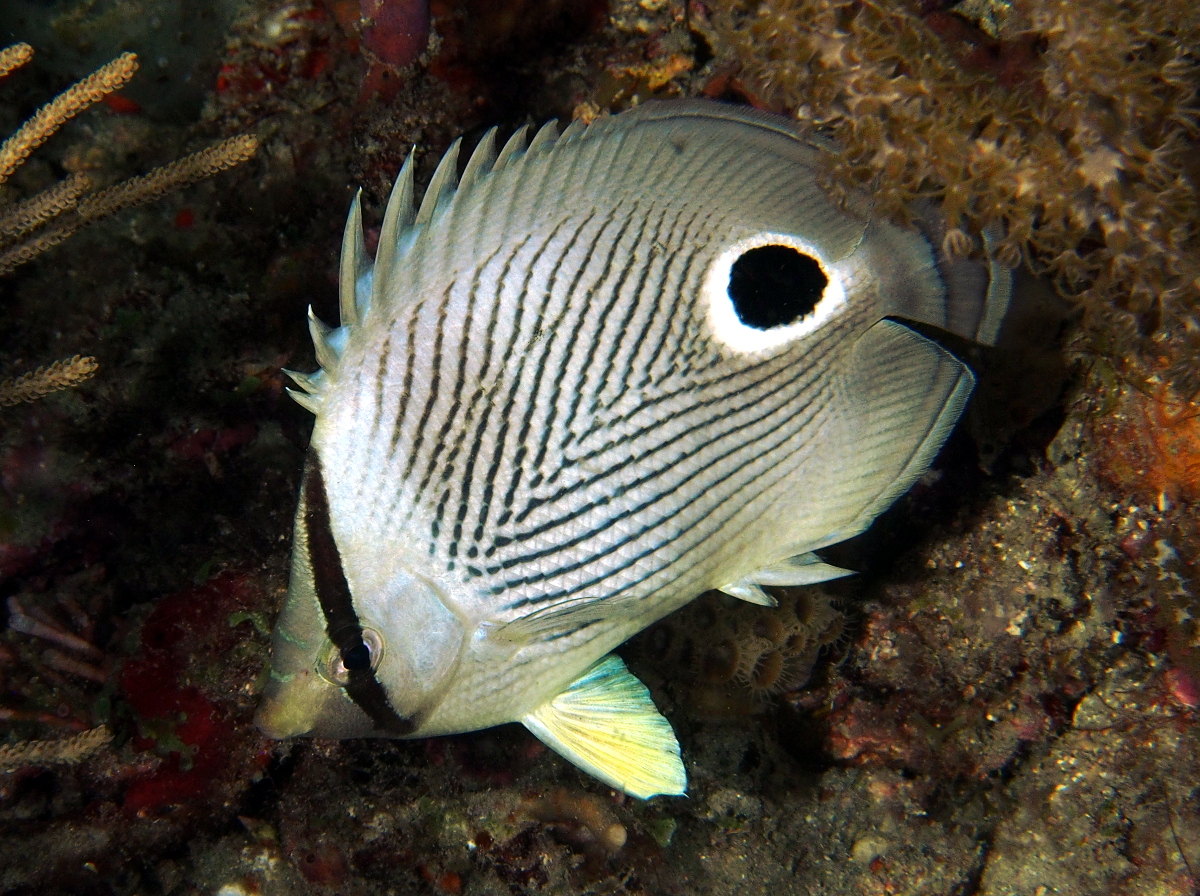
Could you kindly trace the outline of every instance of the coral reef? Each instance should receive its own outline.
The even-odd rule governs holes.
[[[430,31],[430,12],[428,0],[406,0],[402,2],[386,2],[382,0],[359,0],[360,20],[363,24],[361,32],[362,48],[374,62],[395,68],[402,68],[413,63],[426,49]]]
[[[0,184],[6,182],[26,159],[68,121],[128,82],[137,70],[137,59],[133,53],[125,53],[68,89],[43,107],[0,146]],[[0,274],[7,273],[69,236],[82,222],[57,226],[44,231],[38,230],[78,206],[80,197],[92,186],[86,176],[77,175],[52,188],[46,190],[6,211],[0,223]],[[4,49],[0,58],[0,78],[24,64],[33,56],[32,48],[25,44],[18,44]]]
[[[612,811],[611,803],[593,794],[569,791],[563,788],[556,788],[529,801],[524,808],[524,813],[535,820],[546,824],[555,836],[582,853],[595,870],[599,870],[607,860],[616,856],[626,844],[629,832]]]
[[[1155,662],[1127,654],[1116,661],[1096,687],[1075,707],[1070,729],[1013,784],[1007,794],[1016,809],[996,830],[992,855],[981,884],[988,892],[1017,892],[1047,887],[1049,892],[1110,892],[1127,882],[1128,892],[1186,893],[1197,885],[1199,851],[1192,834],[1200,821],[1200,810],[1194,798],[1194,784],[1180,771],[1200,765],[1200,747],[1194,714],[1175,704],[1156,683]],[[1118,775],[1123,783],[1118,786],[1111,780]]]
[[[167,761],[153,772],[130,783],[121,802],[126,812],[153,816],[187,806],[194,812],[225,789],[237,793],[244,785],[245,775],[230,776],[231,769],[257,766],[258,733],[234,725],[234,714],[254,693],[253,682],[261,675],[265,656],[242,622],[254,622],[253,612],[261,601],[260,585],[252,576],[225,571],[202,585],[162,599],[141,627],[139,653],[125,661],[119,674],[119,693],[136,716],[137,732],[131,743],[135,750],[163,755]],[[218,666],[207,665],[211,657],[221,658]]]
[[[720,0],[711,4],[711,38],[754,98],[817,125],[835,140],[826,159],[830,184],[839,189],[868,186],[881,213],[902,218],[913,199],[934,200],[949,222],[945,248],[952,254],[968,250],[986,228],[994,228],[998,255],[1011,265],[1028,263],[1077,300],[1120,358],[1136,349],[1144,360],[1163,355],[1162,337],[1169,332],[1183,341],[1170,349],[1166,376],[1186,398],[1200,391],[1194,358],[1200,349],[1200,228],[1197,66],[1200,12],[1194,3],[1133,4],[1119,0],[1017,2],[994,38],[938,4],[919,5],[902,0]]]
[[[253,161],[87,229],[0,279],[5,376],[35,368],[39,358],[98,357],[104,372],[85,387],[3,412],[0,457],[0,754],[69,750],[113,736],[75,765],[28,763],[0,774],[0,890],[16,893],[433,894],[894,894],[1193,896],[1200,863],[1200,804],[1195,786],[1200,719],[1196,412],[1178,368],[1194,343],[1185,291],[1163,293],[1161,314],[1116,284],[1155,278],[1194,234],[1185,228],[1138,274],[1115,266],[1104,215],[1137,231],[1129,250],[1142,259],[1158,228],[1178,225],[1177,189],[1149,196],[1164,160],[1194,185],[1189,126],[1170,112],[1195,105],[1178,81],[1190,77],[1193,10],[1090,1],[1077,8],[999,1],[964,6],[656,0],[432,0],[433,41],[398,75],[378,76],[363,52],[358,0],[249,1],[232,17],[216,8],[195,83],[172,83],[152,44],[106,41],[123,2],[36,4],[71,42],[136,48],[145,66],[133,83],[62,126],[4,185],[4,199],[35,196],[77,173],[103,185],[241,132],[262,141]],[[270,625],[287,581],[288,537],[311,419],[282,396],[281,366],[313,369],[303,308],[336,317],[337,251],[353,185],[363,184],[368,241],[401,160],[417,143],[420,179],[454,136],[548,119],[590,118],[654,97],[703,94],[786,109],[796,91],[808,91],[810,114],[853,143],[849,167],[830,157],[830,184],[875,184],[893,209],[919,172],[919,195],[964,206],[954,249],[966,249],[977,228],[1008,215],[1009,249],[1059,277],[1092,322],[1084,333],[1038,292],[1033,315],[1014,317],[1021,347],[971,358],[981,376],[968,421],[931,472],[873,530],[828,559],[862,574],[822,588],[780,592],[777,611],[708,595],[621,650],[677,730],[689,767],[688,799],[627,801],[570,767],[518,726],[417,742],[266,742],[250,724]],[[17,32],[40,51],[0,89],[0,123],[8,134],[96,66]],[[180,5],[148,0],[144,15],[170,33]],[[182,94],[208,96],[202,113],[154,114]],[[753,43],[719,30],[762,11]],[[1057,195],[1034,164],[1059,164]],[[1032,207],[1034,227],[1023,244],[1015,235]],[[1160,27],[1130,55],[1129,35]],[[1043,239],[1078,251],[1052,258]]]

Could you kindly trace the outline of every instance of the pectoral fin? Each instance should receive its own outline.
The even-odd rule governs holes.
[[[621,658],[609,655],[592,666],[562,693],[520,720],[542,742],[591,775],[628,794],[644,799],[657,795],[683,795],[686,790],[686,773],[680,757],[680,748],[669,723],[657,710],[646,687],[627,670]]]
[[[792,557],[754,572],[733,583],[722,586],[719,590],[731,596],[760,606],[773,607],[777,605],[776,600],[761,589],[760,585],[775,586],[804,586],[852,575],[852,571],[843,569],[824,562],[812,552]]]
[[[581,629],[612,616],[613,603],[586,598],[547,607],[497,627],[491,636],[498,642],[521,646],[529,643],[566,637]]]

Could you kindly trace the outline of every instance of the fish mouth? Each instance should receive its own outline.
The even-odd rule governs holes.
[[[276,740],[308,735],[321,738],[340,739],[360,737],[403,737],[415,730],[416,722],[400,718],[403,728],[380,726],[373,717],[355,702],[343,687],[330,683],[315,669],[305,669],[291,675],[284,675],[272,668],[269,681],[262,694],[253,722],[264,735]]]
[[[282,739],[311,733],[325,706],[329,685],[318,676],[306,671],[284,677],[273,668],[270,672],[270,680],[262,695],[254,717],[254,724],[264,734],[274,739]]]
[[[311,728],[302,722],[289,717],[278,704],[261,704],[254,717],[254,723],[261,733],[272,739],[281,740],[310,733]]]

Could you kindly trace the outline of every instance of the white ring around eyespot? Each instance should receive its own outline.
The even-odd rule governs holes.
[[[840,276],[831,268],[817,248],[794,235],[778,233],[760,233],[740,240],[725,250],[711,264],[701,284],[703,305],[707,308],[707,321],[712,336],[717,342],[738,353],[750,354],[780,347],[813,332],[824,324],[846,304],[846,295]],[[774,244],[789,247],[815,260],[828,281],[813,311],[794,323],[762,330],[748,326],[739,319],[728,291],[731,268],[738,258],[750,250]]]

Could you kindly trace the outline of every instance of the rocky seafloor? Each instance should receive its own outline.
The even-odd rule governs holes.
[[[266,666],[270,626],[286,589],[292,517],[312,417],[284,396],[282,368],[315,369],[304,308],[335,321],[338,246],[353,187],[363,186],[367,228],[377,225],[395,171],[415,144],[422,183],[453,136],[619,110],[645,98],[702,94],[753,103],[757,91],[714,37],[705,4],[652,0],[448,0],[432,3],[433,37],[421,53],[362,21],[358,2],[175,4],[113,1],[4,4],[2,43],[31,42],[35,59],[0,82],[0,133],[9,134],[58,91],[127,48],[143,60],[124,102],[103,103],[64,126],[4,187],[11,202],[83,169],[102,182],[138,174],[231,134],[255,133],[261,146],[246,164],[90,227],[0,280],[0,378],[79,354],[97,357],[99,372],[77,389],[0,410],[0,746],[0,892],[19,894],[291,893],[1008,894],[1194,894],[1200,885],[1200,600],[1194,596],[1200,545],[1200,408],[1154,375],[1157,358],[1146,354],[1134,377],[1111,336],[1045,285],[1026,280],[999,347],[973,355],[982,379],[970,411],[928,475],[865,535],[829,556],[862,574],[823,589],[782,595],[787,617],[709,596],[636,638],[622,652],[677,730],[691,781],[687,798],[624,799],[563,761],[518,726],[423,741],[269,742],[250,723]],[[112,735],[65,758],[34,747],[103,727]],[[1146,324],[1145,340],[1177,365],[1189,335]]]

